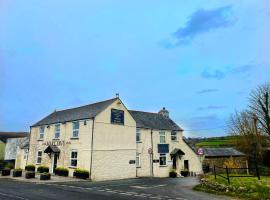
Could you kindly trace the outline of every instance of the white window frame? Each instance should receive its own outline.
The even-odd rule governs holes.
[[[39,140],[44,140],[44,136],[45,128],[46,127],[42,126],[40,127],[39,128]],[[42,129],[43,131],[44,132],[41,131]]]
[[[161,131],[160,130],[159,135],[160,144],[165,144],[166,142],[166,136],[165,131]],[[162,138],[164,138],[164,142],[163,143]]]
[[[55,124],[54,129],[54,139],[60,139],[60,138],[61,134],[60,136],[61,132],[61,124]],[[59,133],[59,137],[56,137],[56,134]],[[57,129],[58,125],[59,127],[59,132]]]
[[[79,138],[79,136],[80,122],[79,121],[76,121],[72,122],[72,137],[70,138]],[[75,123],[78,123],[79,127],[77,128],[75,128]],[[77,135],[74,135],[74,132],[77,132]]]
[[[136,166],[137,168],[141,167],[141,154],[140,153],[136,153]],[[139,161],[137,162],[137,161]],[[137,160],[138,159],[138,160]]]
[[[175,131],[171,131],[171,141],[176,142],[178,141],[177,132]]]
[[[28,156],[28,149],[24,149],[24,160],[27,160]]]
[[[136,129],[136,142],[139,143],[141,142],[141,129],[137,128]],[[137,138],[139,135],[139,140],[137,140]]]
[[[78,164],[78,154],[78,150],[73,149],[72,151],[71,149],[70,156],[70,167],[73,168],[77,168]],[[77,154],[76,158],[72,158],[72,153],[75,152],[77,153]],[[76,166],[72,165],[72,161],[75,160],[77,161],[76,163]]]
[[[38,164],[41,164],[42,160],[42,150],[39,150],[37,151],[36,164],[40,165]],[[41,155],[39,155],[39,152],[41,152]],[[39,161],[40,158],[40,163]]]
[[[167,158],[165,153],[163,153],[159,155],[159,165],[162,166],[167,166]],[[164,158],[165,156],[165,164],[161,165],[161,158]]]

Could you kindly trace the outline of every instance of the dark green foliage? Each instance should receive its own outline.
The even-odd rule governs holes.
[[[58,167],[56,168],[54,173],[56,174],[54,175],[63,176],[68,176],[69,174],[69,170],[66,168],[62,167]]]
[[[14,169],[13,172],[13,177],[21,177],[22,175],[22,169]]]
[[[26,165],[25,168],[26,171],[35,171],[35,165],[33,165],[29,164],[31,165]]]
[[[49,168],[46,166],[39,166],[38,165],[37,172],[42,173],[46,172],[47,174],[49,172]]]
[[[73,174],[74,177],[82,179],[86,179],[89,178],[89,171],[87,170],[80,169],[76,169]]]
[[[9,176],[11,171],[9,168],[6,168],[2,170],[2,176]]]

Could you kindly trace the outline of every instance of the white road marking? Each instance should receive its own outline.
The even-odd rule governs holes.
[[[13,198],[24,200],[29,200],[29,199],[15,195],[7,194],[0,192],[0,195],[8,197]]]

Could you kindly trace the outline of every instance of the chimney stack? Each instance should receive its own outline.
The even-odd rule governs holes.
[[[157,113],[167,118],[169,118],[169,111],[164,108],[166,107],[164,107]]]

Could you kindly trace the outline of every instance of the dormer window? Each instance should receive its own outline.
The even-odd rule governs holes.
[[[54,139],[59,139],[60,137],[60,124],[56,124],[55,126]]]

